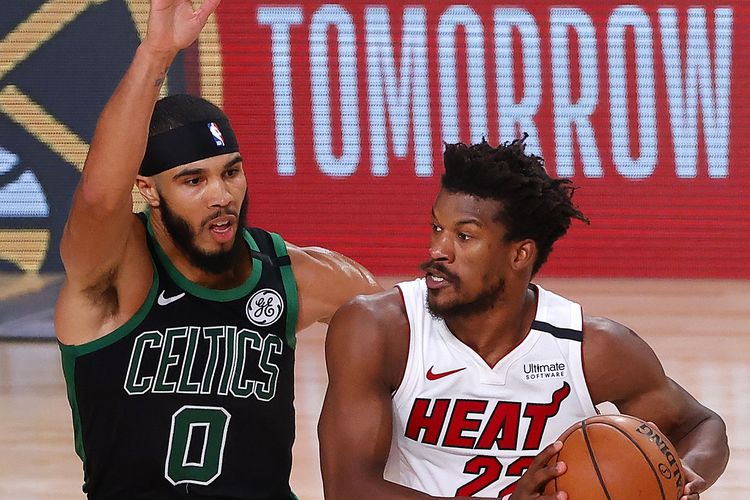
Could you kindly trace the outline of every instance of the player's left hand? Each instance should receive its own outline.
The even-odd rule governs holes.
[[[706,481],[684,462],[685,461],[680,460],[685,476],[685,485],[683,488],[683,496],[681,496],[679,500],[699,500],[701,491],[704,491],[707,487]],[[657,425],[653,421],[648,421],[647,423],[661,432]]]
[[[682,465],[685,475],[685,479],[686,483],[683,490],[683,495],[679,500],[698,500],[700,497],[700,493],[706,489],[707,485],[705,480],[693,470],[683,461]]]

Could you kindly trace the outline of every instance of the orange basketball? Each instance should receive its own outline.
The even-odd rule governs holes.
[[[601,415],[586,419],[570,427],[558,439],[564,443],[562,449],[549,462],[562,461],[567,464],[567,472],[547,484],[544,494],[552,494],[557,491],[567,491],[570,500],[678,500],[682,494],[684,483],[684,475],[678,455],[674,447],[658,429],[635,417],[623,415]]]

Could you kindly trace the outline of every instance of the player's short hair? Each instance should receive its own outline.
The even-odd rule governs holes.
[[[188,124],[200,121],[215,122],[228,119],[226,115],[220,108],[204,98],[186,94],[175,94],[162,98],[156,102],[149,126],[149,136],[160,134]]]
[[[531,275],[536,274],[546,261],[555,242],[567,232],[574,217],[586,223],[590,222],[573,203],[572,198],[575,189],[569,179],[552,179],[545,170],[543,158],[525,152],[525,140],[528,135],[524,133],[524,137],[494,148],[484,140],[478,144],[468,145],[461,143],[445,145],[444,160],[445,172],[441,179],[441,188],[452,193],[463,193],[486,199],[501,201],[502,208],[497,215],[497,220],[506,227],[506,241],[516,241],[529,238],[536,242],[538,253]]]

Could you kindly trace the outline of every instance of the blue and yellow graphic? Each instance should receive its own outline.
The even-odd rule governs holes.
[[[0,18],[0,186],[0,272],[33,273],[62,270],[57,249],[69,208],[72,195],[79,178],[98,116],[128,65],[145,29],[149,6],[148,0],[10,0],[3,3],[3,14]],[[221,105],[222,101],[221,61],[217,24],[212,19],[196,45],[180,54],[171,69],[163,93],[186,92],[199,93]]]

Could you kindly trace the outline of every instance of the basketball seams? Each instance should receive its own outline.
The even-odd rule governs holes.
[[[663,500],[666,500],[666,494],[660,478],[656,469],[646,453],[642,448],[637,441],[632,438],[628,433],[616,426],[608,422],[594,422],[597,424],[602,425],[616,429],[621,434],[625,436],[636,448],[641,454],[652,471],[658,485]]]
[[[590,459],[605,495],[607,500],[611,500],[609,492],[607,489],[596,459],[594,452],[589,439],[587,427],[588,423],[584,420],[581,424],[581,429],[582,433],[589,455]]]
[[[571,427],[557,439],[563,443],[563,448],[555,454],[553,458],[555,462],[560,461],[561,457],[560,456],[564,448],[566,442],[581,425],[584,422],[580,421],[577,425]],[[554,484],[554,491],[559,491],[558,476],[553,478]]]
[[[544,489],[545,495],[569,487],[577,494],[583,494],[583,498],[602,498],[601,493],[595,493],[603,490],[605,499],[622,498],[628,500],[642,497],[657,500],[671,500],[673,491],[672,484],[663,480],[659,473],[662,467],[661,456],[646,442],[641,443],[640,432],[636,427],[645,423],[640,419],[626,415],[599,415],[582,420],[571,426],[557,438],[564,444],[562,448],[555,456],[553,460],[573,460],[576,472],[569,480],[565,475],[553,478]],[[602,489],[598,490],[592,489],[594,482],[592,468],[595,473]],[[648,479],[647,470],[651,470],[659,490]],[[680,498],[682,490],[677,483],[676,498]],[[621,475],[621,466],[632,472]],[[668,447],[673,446],[666,438],[662,437]],[[643,467],[643,459],[648,465],[648,469]],[[615,428],[618,432],[612,433],[610,428]],[[585,488],[581,489],[581,484],[587,484]],[[631,482],[638,476],[636,483]],[[600,427],[593,424],[605,424]],[[571,453],[565,453],[569,447]],[[607,474],[606,481],[603,474]],[[676,453],[670,448],[671,453]],[[623,440],[623,434],[627,439]]]

